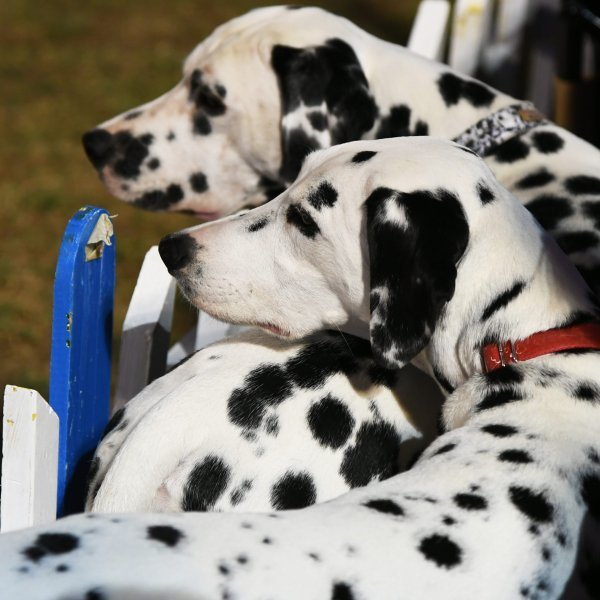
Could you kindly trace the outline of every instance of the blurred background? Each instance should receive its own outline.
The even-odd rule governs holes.
[[[115,200],[106,193],[84,155],[80,141],[82,133],[106,119],[164,93],[179,80],[182,61],[191,50],[218,25],[253,8],[274,3],[257,0],[132,0],[40,1],[30,0],[10,0],[0,3],[0,221],[3,225],[0,237],[0,386],[8,383],[36,389],[48,399],[49,357],[54,269],[64,227],[73,213],[84,204],[95,204],[118,216],[114,221],[117,237],[117,279],[114,326],[116,348],[123,319],[145,251],[165,234],[196,223],[190,216],[146,213]],[[397,43],[405,43],[419,0],[321,0],[317,5],[349,18],[375,35]]]

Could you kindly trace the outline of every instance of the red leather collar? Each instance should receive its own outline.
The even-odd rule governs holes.
[[[565,350],[582,349],[600,349],[600,323],[587,323],[563,328],[552,329],[534,334],[523,340],[487,344],[482,350],[483,365],[486,373],[511,364],[528,360],[543,355]]]

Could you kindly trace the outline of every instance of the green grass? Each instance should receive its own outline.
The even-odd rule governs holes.
[[[103,0],[38,2],[33,0],[11,0],[0,3],[0,132],[0,221],[4,230],[0,236],[0,348],[4,349],[0,369],[0,382],[37,388],[47,399],[53,274],[62,233],[68,219],[80,206],[90,203],[104,207],[112,214],[118,214],[115,223],[118,238],[115,330],[119,332],[143,254],[164,235],[192,224],[191,218],[178,215],[156,216],[125,205],[107,195],[84,156],[80,143],[81,134],[109,117],[160,95],[178,81],[182,60],[189,51],[217,25],[252,8],[270,3],[241,0],[210,2],[199,0],[127,0]],[[319,5],[349,18],[378,36],[404,43],[418,0],[329,0]]]

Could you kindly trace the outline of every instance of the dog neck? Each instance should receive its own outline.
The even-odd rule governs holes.
[[[424,58],[402,47],[373,39],[373,44],[386,46],[379,49],[375,48],[363,53],[357,48],[359,58],[367,76],[371,92],[377,103],[380,115],[379,125],[387,123],[393,135],[433,135],[452,139],[484,117],[500,109],[515,103],[515,99],[483,84],[458,73],[447,66]],[[404,132],[394,131],[404,119],[408,121]]]
[[[426,351],[420,359],[421,364],[427,363],[429,370],[449,393],[472,376],[483,372],[482,349],[486,344],[523,340],[536,333],[566,326],[579,321],[590,321],[596,318],[596,306],[591,293],[575,269],[548,234],[541,232],[530,218],[523,224],[524,209],[515,205],[515,212],[522,212],[521,221],[512,220],[510,213],[503,223],[482,224],[483,239],[466,252],[458,268],[455,294],[442,313]],[[530,360],[543,364],[544,356]]]

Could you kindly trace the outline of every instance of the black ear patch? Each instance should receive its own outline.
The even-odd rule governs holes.
[[[372,348],[375,356],[388,367],[397,368],[407,363],[419,353],[428,342],[443,308],[454,294],[457,262],[465,251],[469,236],[469,228],[459,199],[448,190],[424,191],[405,193],[382,187],[377,189],[366,199],[368,244],[370,257],[371,316],[370,331]],[[387,214],[404,216],[403,224]]]
[[[282,103],[282,119],[288,114],[304,107],[318,107],[320,116],[309,119],[312,126],[308,131],[300,127],[287,128],[282,121],[282,163],[280,172],[283,179],[290,182],[294,180],[306,155],[320,146],[314,134],[322,130],[327,121],[335,124],[329,128],[330,146],[358,139],[373,127],[378,111],[369,90],[368,82],[356,55],[347,43],[339,39],[330,39],[325,44],[306,48],[296,48],[277,44],[272,49],[271,63],[278,80]]]

